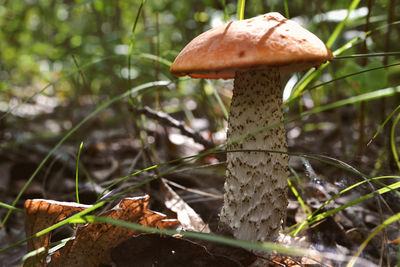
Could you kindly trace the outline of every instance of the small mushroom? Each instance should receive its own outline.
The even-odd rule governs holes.
[[[286,213],[287,199],[288,155],[283,153],[251,152],[228,152],[234,150],[264,150],[287,151],[285,127],[281,124],[271,129],[237,142],[231,142],[269,125],[283,121],[282,102],[282,91],[280,75],[319,66],[332,58],[332,53],[320,39],[294,22],[285,18],[280,13],[269,13],[249,19],[232,22],[206,31],[191,41],[179,54],[169,70],[176,76],[188,75],[194,78],[225,79],[234,78],[234,86],[230,112],[227,136],[228,148],[224,202],[220,217],[221,224],[228,225],[236,238],[252,241],[275,241]]]

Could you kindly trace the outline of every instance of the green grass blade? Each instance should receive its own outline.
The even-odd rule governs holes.
[[[393,156],[396,163],[400,171],[400,162],[399,157],[396,146],[395,133],[396,128],[398,123],[400,119],[400,112],[395,119],[392,126],[391,131],[390,139]],[[400,108],[400,105],[399,106]]]
[[[270,3],[270,12],[274,12],[275,8],[275,0],[271,0]]]
[[[289,9],[288,5],[287,0],[284,0],[284,5],[285,15],[287,19],[290,19]]]
[[[387,123],[400,108],[400,104],[398,107],[397,105],[397,108],[393,111],[392,112],[385,120],[380,126],[376,133],[373,136],[367,144],[368,147],[374,140],[384,127]],[[393,126],[392,129],[393,131]]]
[[[40,254],[46,251],[47,248],[49,248],[47,252],[47,253],[51,255],[64,246],[69,241],[74,239],[74,237],[69,237],[56,242],[54,242],[48,245],[29,252],[22,257],[22,262],[24,262],[28,259],[32,257],[36,257]],[[46,257],[46,255],[42,255],[40,258],[36,258],[37,262],[38,263],[42,258]],[[31,262],[30,266],[31,266],[36,263],[33,263]]]
[[[400,52],[379,52],[375,53],[359,54],[348,55],[346,56],[335,56],[335,60],[346,59],[362,58],[367,57],[373,57],[390,56],[395,56],[400,55]]]
[[[225,22],[229,20],[229,15],[226,4],[226,0],[222,0],[223,12],[223,21]]]
[[[217,101],[223,113],[226,120],[228,120],[229,116],[228,112],[218,93],[217,89],[214,86],[212,82],[208,79],[206,81],[209,86],[210,86]]]
[[[144,5],[146,1],[147,0],[142,0],[137,11],[134,23],[132,27],[130,40],[129,45],[128,64],[128,69],[129,81],[131,81],[131,60],[133,52],[133,48],[135,36],[135,33],[139,18]]]
[[[242,20],[244,19],[245,3],[247,1],[243,0],[238,0],[237,3],[237,18],[238,20]]]
[[[23,214],[24,210],[20,209],[15,207],[2,202],[0,202],[0,208],[3,208],[15,211],[22,212]]]
[[[347,12],[345,19],[340,22],[335,29],[326,43],[327,47],[330,48],[331,48],[334,42],[335,42],[339,35],[342,31],[348,20],[350,14],[358,5],[360,1],[361,0],[353,0],[348,9]]]
[[[81,142],[78,153],[76,167],[75,180],[76,202],[79,203],[80,203],[79,198],[79,190],[78,185],[79,185],[78,181],[79,177],[79,166],[81,151],[83,146],[83,142]]]
[[[288,177],[287,182],[289,187],[299,203],[307,215],[310,215],[310,213],[308,209],[306,204],[304,202],[297,190],[292,183]],[[293,170],[292,168],[291,171]]]
[[[141,58],[150,59],[154,61],[156,61],[169,67],[172,65],[172,62],[166,59],[159,56],[147,53],[140,53],[138,56]]]
[[[161,164],[156,164],[154,165],[149,167],[133,173],[119,179],[110,185],[106,188],[105,188],[101,194],[99,194],[97,198],[98,200],[103,197],[106,192],[110,190],[115,186],[128,179],[139,174],[155,169],[163,165]],[[169,164],[173,162],[168,162]]]

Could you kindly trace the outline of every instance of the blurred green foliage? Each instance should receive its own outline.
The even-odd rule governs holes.
[[[46,90],[46,94],[54,94],[66,98],[82,95],[92,95],[105,96],[124,91],[136,85],[157,79],[172,79],[166,65],[140,55],[144,53],[172,61],[185,44],[202,32],[211,27],[224,22],[224,20],[236,18],[236,1],[196,0],[179,1],[165,0],[150,0],[144,2],[144,6],[139,18],[134,38],[132,38],[132,29],[141,1],[125,0],[114,1],[110,0],[0,0],[0,89],[2,93],[0,100],[6,101],[15,96],[27,97],[38,91],[50,82],[55,82],[73,71],[77,73],[54,85],[52,89]],[[293,0],[288,2],[290,15],[326,41],[348,6],[348,1],[311,1]],[[383,88],[386,80],[385,69],[371,75],[367,73],[347,80],[350,84],[363,88],[360,92]],[[364,30],[366,6],[359,6],[355,15],[332,49],[347,42],[352,38]],[[247,1],[245,9],[245,18],[272,11],[285,13],[284,1],[270,0],[268,1]],[[371,29],[386,23],[389,0],[375,1],[372,12]],[[386,28],[374,33],[369,41],[369,51],[384,51]],[[359,60],[350,60],[343,64],[342,72],[333,72],[330,76],[336,76],[341,73],[361,69]],[[129,80],[128,58],[129,46],[132,39],[133,51]],[[399,38],[399,30],[397,26],[392,32],[392,49]],[[349,54],[362,52],[361,44],[348,49]],[[79,75],[77,68],[88,65]],[[372,66],[379,64],[379,60],[373,59]]]
[[[355,90],[355,94],[365,93],[376,90],[378,88],[384,88],[388,86],[387,77],[387,71],[383,68],[369,72],[365,72],[358,75],[352,76],[346,79]],[[348,61],[345,67],[341,71],[343,74],[359,72],[365,69],[369,69],[376,68],[384,66],[381,61],[375,61],[370,62],[367,66],[363,67],[352,61]]]

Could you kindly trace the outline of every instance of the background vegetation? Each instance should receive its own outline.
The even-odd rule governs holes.
[[[158,118],[154,119],[141,109],[146,106],[169,115],[193,129],[200,136],[219,145],[225,142],[226,117],[231,95],[232,81],[206,81],[171,77],[168,67],[182,48],[192,39],[209,28],[237,18],[237,1],[188,0],[182,1],[84,0],[80,1],[0,0],[0,173],[0,194],[2,226],[2,235],[9,245],[23,238],[22,234],[10,233],[14,229],[22,229],[22,217],[5,204],[21,208],[24,199],[35,197],[76,201],[75,190],[76,157],[79,146],[83,141],[79,182],[81,202],[93,203],[111,181],[150,166],[186,156],[198,154],[213,146],[195,144],[192,140]],[[324,40],[335,54],[336,59],[323,68],[282,78],[286,86],[284,98],[290,152],[322,158],[340,166],[334,166],[293,156],[291,164],[293,187],[298,189],[300,202],[304,201],[313,210],[317,209],[306,201],[311,198],[304,188],[311,184],[331,184],[339,191],[361,180],[386,175],[396,179],[400,169],[398,128],[400,95],[399,24],[400,4],[394,0],[337,1],[305,0],[279,1],[247,1],[244,11],[244,19],[272,11],[277,11],[295,20]],[[222,195],[224,154],[212,154],[184,166],[190,178],[167,172],[163,177]],[[193,195],[182,193],[211,226],[216,226],[219,199],[193,199]],[[363,227],[374,229],[386,219],[400,211],[398,195],[394,193],[386,198],[387,210],[376,210],[380,217],[372,222],[364,222]],[[393,264],[397,248],[387,248],[385,259],[380,253],[367,255],[378,263]],[[133,179],[134,185],[163,170],[164,166]],[[381,185],[357,190],[358,198],[385,186]],[[204,214],[210,206],[214,207],[212,216],[204,218]],[[358,247],[368,235],[364,233],[353,247]],[[345,230],[359,227],[342,222]],[[289,216],[288,227],[297,222]],[[23,255],[24,249],[19,249],[13,255]],[[393,235],[380,242],[387,245]],[[151,194],[150,188],[141,188],[145,192]],[[120,186],[119,190],[126,189],[129,184]],[[156,84],[147,84],[156,81],[166,81]],[[208,175],[215,180],[204,179]]]

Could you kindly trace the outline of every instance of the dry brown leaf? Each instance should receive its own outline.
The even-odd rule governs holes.
[[[92,206],[69,202],[62,202],[50,200],[38,199],[34,199],[32,200],[26,200],[24,205],[25,219],[25,230],[27,237],[31,236],[36,233],[70,216],[73,213],[82,211]],[[32,251],[48,245],[50,241],[50,233],[46,234],[28,241],[28,251]],[[34,265],[37,266],[46,266],[45,258]],[[24,265],[28,265],[35,260],[35,259],[28,259]],[[37,259],[41,257],[42,253],[36,259]]]
[[[184,229],[189,231],[193,231],[206,233],[210,233],[210,230],[208,226],[196,212],[175,192],[165,181],[162,177],[160,185],[160,194],[163,201],[166,207],[177,214],[177,217],[183,228]]]
[[[51,261],[48,265],[43,261],[34,266],[95,266],[111,263],[110,250],[123,241],[138,233],[138,231],[103,223],[91,223],[76,229],[75,239],[70,241],[61,249],[51,256]],[[124,199],[114,208],[99,215],[111,218],[140,224],[146,226],[161,228],[171,228],[175,227],[180,223],[176,220],[170,220],[164,215],[147,209],[149,202],[149,196],[144,197],[130,198]],[[28,223],[39,224],[38,226],[34,225],[25,226],[30,229],[30,234],[35,233],[37,229],[41,230],[67,217],[78,208],[84,209],[91,206],[80,207],[81,205],[74,203],[70,203],[41,200],[31,200],[25,205],[27,217],[31,217],[25,221]],[[39,246],[39,240],[42,247],[49,243],[49,234],[43,239],[35,239],[33,245],[28,248]],[[45,211],[52,210],[50,215]],[[71,207],[76,207],[73,211]],[[67,209],[66,213],[62,212]]]

